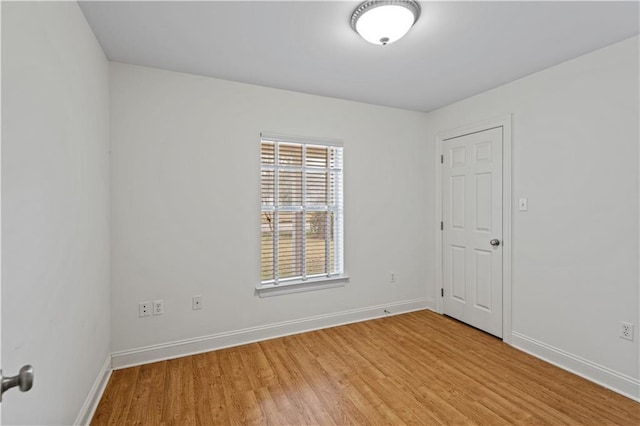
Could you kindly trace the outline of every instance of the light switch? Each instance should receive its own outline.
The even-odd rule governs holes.
[[[519,210],[522,211],[528,211],[528,199],[526,198],[520,198],[519,201]]]

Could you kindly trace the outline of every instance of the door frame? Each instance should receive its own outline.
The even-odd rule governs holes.
[[[503,259],[502,267],[503,271],[502,295],[503,302],[502,323],[503,335],[502,340],[506,343],[511,344],[512,338],[512,298],[512,165],[512,114],[506,115],[455,128],[438,133],[436,137],[436,175],[435,179],[436,185],[435,197],[436,215],[435,227],[436,231],[436,289],[439,294],[444,288],[443,275],[443,239],[439,224],[443,221],[442,206],[442,181],[441,156],[443,152],[443,144],[445,140],[499,127],[503,128],[503,154],[502,173],[503,201],[502,205],[503,213],[502,247]],[[443,315],[443,300],[438,293],[436,299],[436,311]]]

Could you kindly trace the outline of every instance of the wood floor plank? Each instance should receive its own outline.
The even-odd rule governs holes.
[[[133,395],[127,417],[126,424],[160,424],[162,415],[162,407],[165,393],[164,389],[165,373],[166,365],[162,363],[151,364],[140,366],[137,379],[135,383],[135,392]]]
[[[507,345],[500,340],[446,317],[427,311],[422,311],[327,329],[122,370],[114,371],[92,421],[93,425],[141,424],[146,425],[345,425],[349,424],[482,425],[640,425],[640,404]]]
[[[290,424],[285,412],[285,410],[279,410],[274,397],[269,388],[265,387],[255,390],[255,395],[257,403],[264,414],[265,425],[277,425]]]
[[[165,395],[161,418],[162,423],[170,425],[192,425],[196,424],[196,419],[194,393],[194,374],[190,357],[185,357],[166,361],[166,374],[164,386]]]
[[[216,370],[214,366],[218,361],[207,353],[191,356],[194,379],[195,416],[196,424],[222,424],[226,418],[226,410],[222,402],[222,391],[215,386],[216,382],[220,382],[220,376],[216,376]]]
[[[251,383],[252,389],[271,386],[277,384],[277,380],[276,375],[266,357],[262,348],[259,343],[254,343],[246,346],[244,351],[240,352],[241,359],[247,374],[248,378]]]
[[[136,391],[135,386],[140,368],[134,367],[124,371],[116,371],[112,374],[107,387],[112,391],[104,395],[94,417],[94,421],[100,421],[100,424],[116,425],[125,423],[130,409],[132,405],[131,403],[133,396]]]
[[[121,413],[126,404],[122,401],[123,389],[124,386],[131,383],[132,377],[133,369],[129,369],[126,371],[116,371],[112,372],[110,379],[96,411],[92,419],[93,423],[106,425],[110,424],[109,420],[114,413]]]

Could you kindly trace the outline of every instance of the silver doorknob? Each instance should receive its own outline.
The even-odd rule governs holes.
[[[0,370],[1,385],[0,402],[2,399],[2,394],[9,389],[18,386],[20,391],[24,392],[28,391],[32,388],[33,384],[34,370],[31,365],[25,365],[19,370],[19,374],[15,376],[11,377],[6,377],[2,376],[2,370]]]
[[[492,246],[499,246],[500,244],[500,240],[498,239],[493,239],[489,241]]]

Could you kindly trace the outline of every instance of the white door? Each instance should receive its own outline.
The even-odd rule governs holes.
[[[443,263],[443,310],[445,314],[496,336],[502,337],[502,277],[502,232],[503,228],[502,207],[503,199],[502,186],[503,128],[499,127],[482,131],[450,138],[443,141],[442,173]]]

